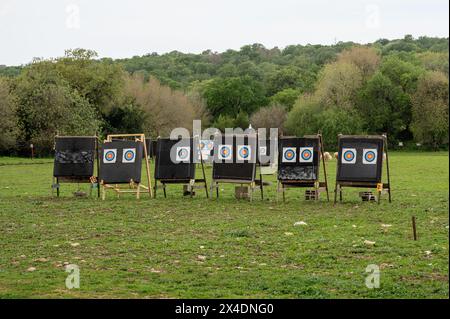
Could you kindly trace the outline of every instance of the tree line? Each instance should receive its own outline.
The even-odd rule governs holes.
[[[35,59],[27,65],[10,67],[0,66],[0,111],[3,116],[0,126],[0,152],[4,154],[24,154],[32,143],[44,154],[51,150],[54,134],[95,134],[143,132],[152,137],[167,136],[173,127],[192,127],[192,119],[202,119],[203,125],[211,125],[220,129],[227,127],[278,127],[283,135],[302,135],[321,131],[327,144],[333,148],[338,133],[349,134],[371,134],[388,133],[390,146],[422,144],[425,148],[448,148],[448,38],[421,37],[416,39],[408,35],[402,39],[392,40],[381,39],[371,44],[363,45],[350,42],[340,42],[334,45],[290,45],[281,50],[277,47],[269,49],[260,44],[247,45],[238,50],[229,50],[219,53],[208,50],[198,54],[187,54],[176,51],[160,55],[156,53],[124,59],[99,58],[94,51],[82,49],[67,50],[63,57],[51,59]]]

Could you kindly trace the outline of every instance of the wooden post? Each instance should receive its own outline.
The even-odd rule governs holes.
[[[414,216],[412,216],[412,223],[413,233],[413,237],[416,242],[417,239],[416,223],[416,217]]]
[[[329,196],[329,192],[327,178],[326,166],[325,162],[324,153],[324,146],[322,136],[319,132],[318,137],[319,135],[319,141],[322,159],[324,174],[325,184],[327,196],[327,200],[329,203],[330,199]],[[320,181],[318,178],[319,186],[320,188]]]
[[[391,188],[390,179],[389,162],[388,152],[387,137],[387,133],[383,134],[383,138],[385,146],[386,154],[386,168],[388,184],[388,195],[389,201],[391,204]]]
[[[338,185],[338,176],[339,162],[340,158],[339,153],[339,141],[342,134],[338,134],[338,157],[336,159],[336,177],[335,188],[334,193],[335,191],[334,200],[334,204],[338,203],[337,202],[337,198]],[[340,186],[339,187],[340,189]]]
[[[146,144],[145,135],[141,133],[140,137],[144,147],[144,151],[146,168],[146,173],[148,181],[148,187],[149,195],[152,199],[153,195],[153,190],[152,186],[150,170],[148,158],[148,154]]]
[[[203,156],[200,147],[200,142],[197,143],[197,148],[198,148],[200,152],[200,156],[202,172],[204,181],[204,185],[206,194],[206,197],[209,198],[209,196],[207,188],[208,188],[207,185],[205,170],[203,160]],[[195,136],[193,140],[194,142],[195,140]],[[199,139],[198,141],[200,141]],[[195,179],[195,176],[194,177]]]

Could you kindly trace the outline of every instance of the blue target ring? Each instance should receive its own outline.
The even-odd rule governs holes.
[[[245,159],[248,158],[249,154],[249,150],[247,146],[242,147],[239,151],[239,153],[240,157]]]
[[[295,154],[293,150],[289,149],[287,150],[286,150],[284,154],[284,158],[287,160],[292,160],[294,158]]]
[[[179,150],[178,153],[179,158],[183,160],[189,157],[187,156],[189,155],[187,149],[183,148]]]
[[[105,155],[105,157],[106,161],[110,162],[115,160],[115,152],[111,151],[107,151]]]
[[[355,155],[353,151],[348,150],[344,153],[344,157],[345,161],[353,161],[353,160],[355,156]]]
[[[367,151],[365,154],[365,159],[367,162],[371,162],[375,161],[376,157],[375,152],[371,151]]]
[[[305,160],[310,160],[312,156],[312,152],[310,150],[306,149],[307,150],[303,150],[301,154],[302,159]]]
[[[228,157],[231,153],[231,151],[229,147],[225,146],[223,146],[220,150],[220,152],[221,156],[225,158],[226,157]]]
[[[124,157],[127,161],[132,161],[135,157],[135,153],[133,151],[129,150],[125,152]]]

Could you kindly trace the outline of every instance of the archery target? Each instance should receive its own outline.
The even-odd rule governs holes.
[[[219,145],[218,150],[218,158],[221,160],[231,160],[232,158],[232,145]]]
[[[251,147],[247,145],[239,145],[237,149],[237,159],[242,161],[243,160],[249,160],[251,157]]]
[[[356,155],[357,153],[355,148],[343,148],[342,151],[342,156],[341,160],[342,164],[355,164],[356,162]]]
[[[190,154],[190,147],[186,146],[182,146],[184,147],[177,147],[176,152],[176,161],[179,162],[189,162]]]
[[[289,163],[296,162],[296,148],[294,147],[283,147],[283,153],[282,162],[284,162]]]
[[[377,149],[363,149],[363,164],[376,164],[377,162]]]
[[[214,146],[214,142],[210,140],[208,140],[206,144],[206,149],[209,151],[213,150]]]
[[[267,146],[260,146],[259,149],[259,154],[264,156],[267,155]]]
[[[300,147],[300,151],[299,160],[300,163],[308,163],[313,162],[313,147]]]
[[[116,162],[117,154],[117,149],[105,149],[103,155],[103,163],[107,164],[111,163],[115,163]]]
[[[133,163],[135,162],[136,154],[136,149],[134,148],[125,148],[123,149],[123,153],[122,162],[125,163]]]

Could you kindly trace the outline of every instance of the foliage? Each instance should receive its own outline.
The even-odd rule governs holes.
[[[266,128],[268,135],[271,128],[278,128],[280,134],[284,134],[284,124],[286,120],[287,114],[286,109],[283,105],[277,104],[273,104],[266,107],[261,108],[251,116],[250,121],[254,129],[262,128]]]
[[[331,107],[333,106],[348,110],[352,109],[355,105],[357,93],[363,84],[363,77],[359,68],[354,63],[340,62],[334,62],[336,63],[327,64],[322,71],[318,79],[316,95],[318,99],[323,105]]]
[[[10,85],[8,79],[0,77],[0,113],[2,117],[0,124],[0,152],[4,152],[9,151],[14,149],[19,131],[18,128],[18,119],[16,114],[16,110],[17,106],[15,96],[11,94],[10,89]]]
[[[79,95],[77,90],[73,90],[67,82],[60,75],[56,68],[55,64],[50,61],[38,61],[26,67],[19,77],[15,80],[14,93],[16,94],[18,103],[17,111],[22,142],[30,142],[34,144],[42,150],[50,151],[53,145],[53,141],[55,134],[91,135],[98,132],[100,125],[95,108],[83,97]]]
[[[240,112],[244,112],[248,114],[252,113],[260,107],[267,104],[267,100],[264,95],[264,90],[261,84],[248,76],[243,77],[236,77],[221,79],[214,79],[207,83],[203,89],[202,93],[206,101],[209,110],[214,117],[215,117],[221,114],[234,117]]]
[[[417,141],[422,143],[435,149],[442,145],[448,145],[449,139],[448,135],[449,123],[449,80],[443,73],[436,71],[431,71],[424,74],[419,80],[417,91],[413,96],[412,120],[412,130]]]
[[[355,46],[340,53],[338,57],[338,61],[342,63],[349,63],[353,64],[358,68],[361,73],[363,80],[367,80],[370,76],[374,74],[378,67],[380,63],[381,58],[379,52],[373,48],[362,46]]]
[[[337,147],[337,134],[361,134],[364,132],[362,119],[355,110],[346,110],[335,106],[325,107],[319,103],[315,97],[311,96],[302,96],[297,102],[288,114],[285,126],[288,134],[298,136],[302,136],[319,132],[323,135],[324,140],[329,147]]]
[[[285,106],[289,111],[295,103],[298,98],[300,94],[299,90],[291,88],[287,88],[278,92],[270,98],[272,104],[279,104]]]
[[[408,95],[404,93],[400,86],[396,85],[386,76],[379,72],[370,79],[360,93],[357,108],[364,120],[364,127],[368,133],[375,134],[387,133],[391,143],[396,144],[395,142],[399,140],[404,140],[408,133],[408,126],[411,120],[410,103],[410,99]]]
[[[145,114],[144,120],[142,126],[145,134],[154,138],[158,136],[168,136],[173,128],[181,127],[191,129],[193,120],[197,118],[195,111],[201,107],[194,107],[192,100],[182,92],[163,85],[155,77],[150,77],[149,81],[145,81],[141,73],[126,77],[125,83],[124,94],[131,99],[133,104],[140,108],[135,111],[142,110]]]
[[[267,48],[257,43],[222,52],[204,51],[200,54],[185,53],[174,51],[165,54],[151,53],[126,59],[99,58],[95,51],[83,49],[67,50],[63,57],[46,60],[35,60],[26,66],[0,66],[0,74],[9,78],[10,88],[2,93],[9,92],[12,98],[5,98],[2,107],[18,99],[17,120],[20,125],[16,134],[22,138],[17,140],[2,127],[3,140],[9,139],[8,145],[21,148],[39,135],[44,137],[56,129],[54,124],[44,125],[52,116],[45,114],[47,99],[53,104],[62,102],[61,109],[68,109],[69,105],[78,104],[77,111],[87,109],[86,115],[71,113],[66,122],[83,117],[88,132],[102,128],[102,133],[142,129],[150,136],[167,135],[172,128],[180,126],[190,129],[193,119],[201,119],[204,127],[214,123],[222,127],[231,123],[244,127],[258,110],[272,104],[284,106],[288,112],[293,112],[286,127],[293,131],[313,132],[321,128],[326,119],[317,124],[319,114],[332,116],[329,122],[347,112],[348,119],[357,118],[356,122],[349,122],[349,131],[380,132],[387,131],[392,145],[401,140],[405,143],[413,142],[412,121],[413,98],[417,98],[418,82],[428,70],[442,72],[448,80],[448,38],[421,37],[417,38],[407,35],[403,39],[381,39],[371,44],[359,45],[352,42],[339,42],[333,45],[290,45],[283,48]],[[314,98],[318,113],[314,120],[306,120],[313,108],[309,106],[294,110],[294,106],[305,94]],[[431,102],[441,100],[430,90],[424,90]],[[303,122],[300,130],[292,119],[299,116]],[[426,136],[419,137],[417,122],[415,134],[419,140],[427,140]],[[130,77],[140,76],[132,86]],[[23,85],[28,93],[18,91]],[[55,120],[62,113],[55,112]]]

